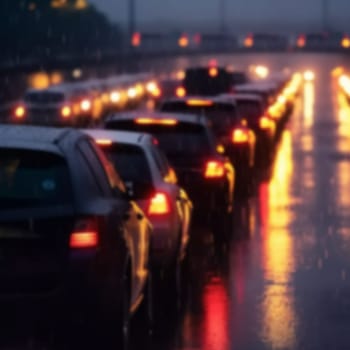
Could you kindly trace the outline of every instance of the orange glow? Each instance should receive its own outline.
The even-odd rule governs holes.
[[[235,143],[247,143],[249,140],[249,134],[247,130],[239,129],[235,129],[232,134],[232,142]]]
[[[136,124],[145,124],[145,125],[149,124],[153,124],[164,125],[173,126],[177,124],[178,122],[177,120],[173,119],[164,119],[146,118],[139,118],[135,119],[135,121]]]
[[[268,129],[272,127],[272,125],[273,121],[268,117],[265,116],[261,117],[259,121],[259,125],[261,129]]]
[[[82,248],[93,248],[97,246],[98,242],[98,233],[94,231],[89,232],[91,231],[83,232],[85,231],[81,232],[75,232],[71,234],[70,238],[70,242],[69,244],[70,248],[75,248],[73,249]]]
[[[189,43],[189,40],[187,35],[183,35],[179,38],[178,42],[178,46],[182,47],[183,48],[188,47]]]
[[[223,163],[218,161],[209,161],[208,163],[207,161],[205,172],[205,178],[219,178],[225,175],[225,168]]]
[[[186,75],[185,71],[181,70],[176,73],[176,77],[178,80],[182,80],[184,79]]]
[[[349,48],[350,48],[350,38],[348,37],[344,37],[341,42],[341,46],[346,49]]]
[[[246,48],[250,48],[253,47],[254,43],[254,39],[252,35],[250,35],[246,37],[244,41],[244,45]]]
[[[314,119],[315,99],[315,90],[314,83],[312,82],[306,82],[304,86],[304,97],[303,101],[304,105],[304,115],[305,125],[310,128],[313,124]]]
[[[209,70],[209,76],[213,78],[217,77],[218,75],[218,69],[215,67],[211,67]]]
[[[96,144],[103,146],[108,146],[112,145],[112,140],[108,139],[97,139],[95,140]]]
[[[189,106],[197,106],[201,107],[208,106],[212,106],[214,103],[212,101],[208,100],[197,100],[193,99],[186,101],[186,103]]]
[[[137,47],[141,45],[141,39],[142,41],[141,34],[139,32],[135,32],[132,36],[131,41],[132,46]]]
[[[16,118],[19,119],[23,119],[25,117],[26,111],[25,107],[23,106],[17,106],[15,110],[15,114],[14,112]]]
[[[65,119],[70,117],[72,112],[71,107],[69,106],[64,106],[63,108],[62,106],[61,113],[62,117],[65,118]]]
[[[51,83],[49,75],[46,73],[38,73],[31,75],[29,78],[29,85],[31,88],[38,89],[44,89],[49,87]]]
[[[306,43],[306,39],[304,35],[302,35],[298,37],[297,42],[297,47],[301,48],[305,47]]]
[[[62,74],[58,72],[55,72],[51,74],[51,84],[56,85],[62,83],[63,79],[63,78]]]
[[[185,97],[187,93],[185,88],[181,86],[177,88],[176,91],[176,96],[180,98]]]
[[[158,192],[151,198],[149,207],[148,212],[149,215],[164,215],[169,213],[170,211],[170,206],[168,198],[166,194],[161,192]]]

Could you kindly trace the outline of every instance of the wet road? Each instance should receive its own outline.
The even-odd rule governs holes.
[[[288,349],[313,350],[348,350],[350,346],[350,131],[350,109],[332,81],[331,72],[337,65],[346,63],[346,58],[338,56],[288,56],[278,59],[274,56],[265,55],[261,57],[252,56],[249,63],[270,63],[270,67],[313,68],[316,73],[316,81],[305,84],[288,126],[282,136],[270,181],[261,184],[257,198],[236,205],[236,223],[230,244],[222,252],[216,252],[213,246],[211,232],[205,229],[197,229],[193,231],[189,273],[189,279],[186,290],[187,298],[183,313],[176,318],[170,315],[167,309],[171,304],[161,301],[165,307],[155,335],[151,340],[134,327],[132,349],[173,350],[242,350]],[[5,349],[42,348],[30,341],[18,346],[15,340],[7,343]]]
[[[246,205],[236,207],[237,222],[232,241],[226,252],[216,255],[210,242],[210,232],[195,232],[191,265],[191,280],[188,286],[189,297],[187,306],[179,326],[167,325],[174,330],[167,337],[167,343],[156,339],[153,349],[213,350],[222,349],[249,350],[278,349],[349,349],[350,345],[350,149],[350,110],[343,97],[332,82],[331,71],[337,64],[335,59],[325,57],[310,61],[311,67],[316,65],[316,82],[306,83],[289,124],[282,137],[274,166],[272,179],[260,186],[259,196]]]

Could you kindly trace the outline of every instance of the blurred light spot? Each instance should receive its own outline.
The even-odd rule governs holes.
[[[38,73],[31,75],[29,78],[29,85],[31,88],[38,89],[44,89],[50,86],[50,78],[48,74],[46,73]]]
[[[82,77],[82,70],[78,68],[74,69],[72,72],[72,76],[76,79],[78,79]]]
[[[309,70],[308,70],[304,72],[304,79],[306,82],[310,82],[315,80],[315,73],[313,71]]]
[[[306,127],[310,127],[313,125],[314,121],[315,96],[315,90],[314,83],[311,81],[307,81],[304,86],[304,100],[303,98],[304,106],[304,119],[305,125]]]

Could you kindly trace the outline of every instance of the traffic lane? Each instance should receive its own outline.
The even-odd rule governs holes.
[[[317,74],[317,80],[304,85],[301,102],[297,105],[288,128],[283,134],[275,164],[271,181],[260,186],[258,198],[250,203],[248,216],[234,232],[240,232],[240,238],[234,237],[228,248],[213,256],[213,245],[209,243],[210,232],[199,236],[206,244],[196,244],[195,251],[202,253],[192,253],[192,280],[189,285],[190,297],[180,327],[174,334],[173,344],[165,348],[175,349],[347,349],[350,339],[348,330],[350,323],[349,245],[350,241],[350,195],[349,191],[350,179],[350,110],[330,79],[331,63]],[[164,348],[161,342],[156,349]]]

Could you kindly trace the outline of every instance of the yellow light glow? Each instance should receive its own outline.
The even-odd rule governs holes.
[[[307,81],[311,81],[315,80],[315,73],[313,71],[309,70],[308,70],[304,72],[304,80]]]
[[[314,121],[314,117],[315,99],[315,90],[314,83],[309,81],[305,83],[304,88],[304,97],[303,101],[304,105],[304,119],[305,125],[306,127],[310,127],[313,125]]]
[[[259,65],[255,67],[255,73],[259,78],[264,79],[268,77],[269,73],[269,69],[266,67],[262,65]]]
[[[176,73],[176,78],[179,80],[183,80],[185,77],[186,76],[185,71],[181,70]]]
[[[137,97],[137,91],[135,87],[132,87],[128,89],[127,94],[130,99],[133,99]]]
[[[348,37],[344,37],[341,42],[341,46],[346,49],[349,48],[350,48],[350,38]]]
[[[265,285],[264,299],[262,306],[263,319],[261,332],[264,342],[268,344],[269,348],[280,349],[291,348],[295,348],[297,320],[295,308],[294,292],[290,283],[295,267],[293,235],[288,228],[293,218],[289,209],[292,203],[293,199],[291,191],[291,184],[293,173],[292,142],[292,135],[288,129],[283,135],[281,146],[277,156],[274,168],[274,175],[270,184],[263,184],[260,190],[261,194],[261,207],[264,242],[263,266],[265,279],[270,282]]]
[[[121,96],[120,92],[116,91],[113,91],[110,95],[110,99],[112,103],[118,103],[120,101],[121,97]]]

